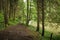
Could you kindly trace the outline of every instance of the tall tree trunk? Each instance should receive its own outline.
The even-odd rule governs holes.
[[[10,0],[10,9],[9,14],[9,18],[13,17],[13,2],[14,4],[13,0]]]
[[[39,17],[40,13],[40,11],[39,13],[40,9],[39,4],[40,6],[39,0],[37,0],[37,27],[36,31],[39,31],[39,24],[40,20],[39,22],[40,17],[39,19],[40,15]]]
[[[44,36],[44,0],[42,0],[42,36]]]
[[[28,27],[29,21],[29,0],[27,0],[27,17],[26,24]]]
[[[29,9],[29,20],[31,20],[31,1],[33,0],[30,0],[29,3],[30,8]]]
[[[3,0],[4,5],[3,6],[4,15],[4,19],[5,27],[7,27],[8,23],[8,14],[7,11],[8,13],[7,7],[8,9],[8,5],[6,4],[8,4],[7,0]]]
[[[18,0],[14,0],[13,7],[13,20],[15,20],[15,16],[17,9]]]
[[[1,9],[2,4],[1,6],[2,1],[1,3],[1,1],[3,0],[0,0],[0,11]]]

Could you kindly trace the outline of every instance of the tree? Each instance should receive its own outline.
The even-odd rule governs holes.
[[[1,0],[0,1],[0,11],[1,9]]]
[[[29,21],[29,0],[27,0],[27,17],[26,24],[28,27]]]
[[[40,16],[40,1],[42,0],[37,0],[37,27],[36,31],[39,31],[39,24],[40,20],[39,22]]]
[[[7,0],[3,0],[4,5],[3,6],[4,18],[5,27],[7,27],[8,23],[8,1]]]
[[[42,36],[44,36],[44,0],[42,0]]]

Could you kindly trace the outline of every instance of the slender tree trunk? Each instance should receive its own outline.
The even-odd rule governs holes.
[[[29,0],[29,8],[30,6],[29,11],[29,22],[31,19],[31,0]]]
[[[29,0],[27,0],[27,18],[26,23],[27,27],[29,23],[29,13],[28,15],[29,11]]]
[[[40,16],[39,10],[40,12],[39,7],[39,0],[37,0],[37,27],[36,31],[39,31],[39,21],[40,23],[39,18],[40,17],[39,14]]]
[[[42,0],[42,36],[44,36],[44,0]]]
[[[13,6],[14,4],[13,9],[13,20],[15,20],[15,15],[17,10],[17,6],[18,0],[14,0]]]
[[[4,0],[0,0],[0,10],[1,12],[2,8],[3,3],[1,2]]]
[[[52,40],[53,33],[51,33],[50,38],[50,40]]]
[[[8,23],[8,15],[7,10],[8,12],[7,7],[8,9],[7,0],[3,1],[4,5],[3,4],[4,8],[3,11],[4,9],[4,19],[5,27],[7,27]]]
[[[1,2],[2,0],[0,0],[0,11],[1,9],[1,5],[2,7]]]
[[[13,14],[13,0],[10,0],[10,9],[9,14],[9,18],[14,17],[12,16]]]

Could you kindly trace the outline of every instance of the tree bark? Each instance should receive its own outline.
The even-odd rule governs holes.
[[[27,0],[27,18],[26,23],[27,27],[29,23],[29,13],[28,15],[29,11],[29,0]]]
[[[41,1],[37,0],[37,27],[36,31],[39,31],[39,24],[40,20],[39,22],[40,17],[39,19],[40,15],[40,11],[39,13],[40,9],[40,5],[39,7],[40,3],[40,2]]]
[[[8,7],[7,3],[8,5],[7,0],[3,0],[4,5],[3,5],[4,17],[4,23],[6,28],[8,24],[8,9],[7,11]]]
[[[44,36],[44,0],[42,0],[42,36]]]
[[[52,40],[53,33],[51,33],[50,38],[50,40]]]

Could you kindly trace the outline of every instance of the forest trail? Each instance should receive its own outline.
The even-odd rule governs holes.
[[[5,29],[1,31],[0,32],[0,40],[38,40],[38,33],[36,32],[34,32],[28,29],[28,28],[21,24],[17,24],[19,25],[12,26]]]

